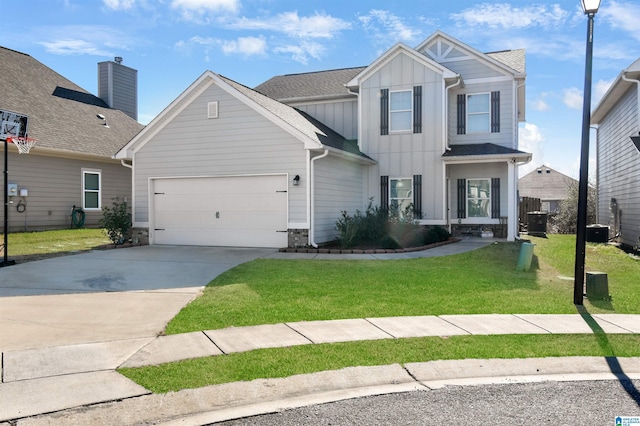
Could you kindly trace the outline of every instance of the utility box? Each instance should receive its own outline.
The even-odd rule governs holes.
[[[545,237],[547,228],[547,218],[548,214],[545,212],[536,211],[534,212],[528,212],[527,215],[528,222],[527,227],[527,231],[529,235],[541,237]]]
[[[588,299],[593,300],[608,300],[611,298],[609,294],[608,285],[608,277],[606,273],[602,272],[586,272],[586,295]]]
[[[586,226],[586,233],[585,237],[587,242],[602,243],[607,243],[609,235],[609,226],[595,224]]]

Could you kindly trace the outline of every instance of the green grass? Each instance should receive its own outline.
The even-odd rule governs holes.
[[[110,243],[102,229],[69,229],[67,230],[59,230],[36,232],[12,233],[8,234],[8,254],[10,257],[19,256],[57,255],[73,252],[88,250]]]
[[[300,374],[339,369],[351,366],[368,366],[422,362],[433,360],[579,356],[626,357],[639,356],[640,335],[508,335],[504,336],[455,336],[447,338],[437,337],[385,340],[302,346],[257,350],[249,352],[201,358],[149,367],[119,370],[122,374],[153,392],[162,393],[237,381],[247,381],[258,378],[277,378]]]
[[[573,275],[575,244],[575,236],[551,235],[547,238],[530,238],[536,246],[532,269],[528,272],[515,272],[520,246],[515,243],[499,243],[461,255],[424,259],[383,261],[317,260],[277,260],[261,259],[238,266],[213,280],[203,294],[182,310],[168,325],[167,333],[177,333],[249,325],[310,320],[416,315],[504,313],[581,313],[594,330],[593,335],[522,335],[434,337],[354,342],[269,349],[183,361],[156,366],[119,370],[126,376],[154,392],[165,392],[216,384],[260,378],[273,378],[354,366],[381,365],[447,359],[583,356],[621,357],[640,356],[640,335],[605,335],[588,313],[640,313],[640,261],[611,246],[587,244],[586,270],[608,272],[611,301],[585,301],[584,309],[577,309],[573,302],[573,280],[565,278]]]
[[[533,237],[535,258],[530,272],[517,272],[515,268],[519,253],[519,245],[515,243],[496,243],[482,249],[458,255],[421,259],[376,261],[366,260],[294,260],[260,259],[240,265],[216,278],[205,290],[204,294],[182,310],[167,326],[167,333],[171,334],[238,326],[314,320],[417,315],[514,313],[576,313],[573,303],[573,281],[562,278],[572,275],[575,240],[574,236],[552,235],[547,239]],[[587,270],[602,270],[609,273],[609,288],[613,301],[591,303],[585,299],[585,303],[591,313],[640,313],[640,293],[639,288],[640,262],[613,247],[590,245],[588,245]]]

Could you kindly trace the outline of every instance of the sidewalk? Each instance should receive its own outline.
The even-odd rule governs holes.
[[[502,315],[454,315],[355,319],[285,323],[232,328],[150,338],[142,338],[4,352],[2,360],[2,382],[0,386],[0,422],[18,419],[16,425],[65,424],[202,424],[293,407],[367,395],[430,389],[452,384],[475,384],[523,381],[640,378],[640,358],[619,359],[616,365],[603,358],[591,357],[518,360],[480,360],[442,361],[373,367],[357,367],[336,371],[295,376],[283,379],[268,379],[212,386],[161,395],[155,395],[117,373],[115,368],[144,366],[208,356],[216,356],[265,348],[353,341],[435,336],[506,334],[581,334],[594,332],[580,315]],[[592,317],[606,334],[640,334],[640,315],[597,314]]]

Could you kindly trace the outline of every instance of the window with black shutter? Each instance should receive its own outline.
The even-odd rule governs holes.
[[[457,218],[466,218],[466,179],[457,179]]]
[[[500,218],[500,178],[491,178],[491,218]]]
[[[388,211],[389,207],[389,176],[380,176],[380,208],[383,210]]]
[[[380,135],[389,135],[389,89],[381,89],[380,96]]]
[[[413,134],[422,133],[422,86],[415,86],[413,89]]]
[[[457,134],[461,135],[466,133],[466,94],[458,94],[457,97]]]
[[[417,219],[421,219],[423,215],[422,208],[422,175],[413,175],[413,201],[414,217]]]
[[[491,133],[500,133],[500,91],[495,91],[491,93]]]

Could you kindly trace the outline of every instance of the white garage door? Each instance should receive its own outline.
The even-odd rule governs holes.
[[[287,247],[287,179],[285,175],[270,175],[266,176],[191,178],[152,179],[153,212],[151,229],[153,244],[251,247]]]

